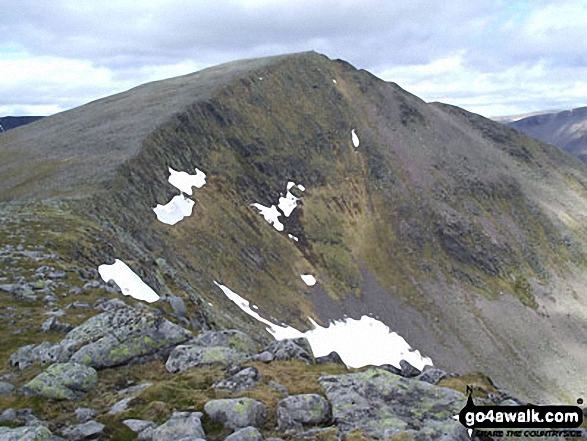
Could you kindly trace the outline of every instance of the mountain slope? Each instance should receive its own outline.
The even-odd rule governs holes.
[[[397,86],[344,63],[312,52],[225,64],[187,76],[148,84],[0,135],[0,198],[8,206],[25,206],[34,213],[36,200],[56,198],[55,206],[79,218],[78,226],[69,230],[55,245],[57,252],[90,267],[122,259],[161,295],[170,294],[184,298],[192,318],[203,313],[214,327],[236,326],[263,340],[270,338],[261,325],[230,302],[213,282],[220,282],[256,305],[264,315],[304,330],[311,328],[308,316],[322,323],[348,316],[374,315],[445,370],[455,372],[482,371],[523,399],[572,402],[585,394],[587,320],[585,263],[587,196],[587,167],[575,158],[492,121],[451,106],[426,103]],[[196,166],[208,175],[207,185],[195,192],[193,214],[172,227],[157,220],[151,208],[168,203],[177,192],[167,181],[168,167],[192,173]],[[290,181],[304,185],[305,191],[292,190],[301,201],[278,233],[250,204],[275,205]],[[299,276],[312,273],[319,282],[310,289]],[[358,148],[353,145],[351,130],[361,139]]]
[[[580,158],[583,162],[587,161],[587,106],[566,111],[554,112],[533,116],[506,123],[511,127],[527,135],[535,138],[547,143],[555,145],[572,154]]]
[[[0,117],[0,133],[23,125],[29,124],[38,120],[42,118],[42,116],[7,116],[5,117]]]

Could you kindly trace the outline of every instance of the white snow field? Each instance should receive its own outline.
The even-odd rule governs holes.
[[[316,284],[316,280],[314,276],[309,274],[303,274],[305,275],[301,275],[302,280],[309,286],[313,286]]]
[[[116,259],[113,265],[103,264],[98,267],[98,271],[104,281],[107,283],[112,280],[118,285],[121,290],[123,295],[127,296],[129,295],[136,299],[151,303],[159,300],[159,296],[148,285],[143,282],[139,276],[132,271],[125,263],[118,259]]]
[[[303,333],[288,325],[279,326],[262,317],[256,312],[252,310],[248,301],[225,286],[214,281],[224,294],[245,312],[268,326],[267,331],[271,333],[276,340],[303,337],[307,338],[316,357],[324,356],[333,351],[337,352],[348,367],[355,368],[370,365],[390,364],[399,368],[399,363],[403,358],[415,367],[422,370],[425,365],[433,365],[432,360],[421,355],[419,351],[413,350],[407,342],[383,323],[371,317],[364,315],[358,320],[348,318],[331,322],[327,327],[320,326],[312,319],[308,318],[315,328]]]
[[[195,203],[193,200],[186,198],[182,194],[174,197],[170,202],[163,206],[159,204],[152,210],[156,213],[158,220],[169,225],[174,225],[186,217],[191,215],[193,207]]]
[[[168,180],[170,184],[177,188],[188,195],[192,196],[192,187],[201,188],[206,184],[206,174],[196,168],[195,169],[196,175],[191,175],[186,172],[181,171],[177,171],[170,167],[168,169],[170,173]]]

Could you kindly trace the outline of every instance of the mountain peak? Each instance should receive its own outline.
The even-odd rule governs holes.
[[[186,321],[207,317],[211,327],[241,329],[260,339],[269,337],[263,323],[246,314],[219,289],[220,284],[260,310],[254,312],[277,326],[284,324],[302,333],[335,320],[368,316],[378,320],[443,369],[453,372],[483,371],[521,398],[532,400],[566,400],[571,393],[587,395],[581,370],[569,367],[587,365],[587,355],[577,350],[587,332],[584,322],[587,236],[582,227],[587,205],[582,189],[587,188],[586,166],[569,156],[493,121],[452,106],[427,103],[390,82],[314,52],[232,62],[180,77],[146,84],[0,135],[0,200],[18,202],[44,220],[45,239],[59,256],[97,268],[121,260],[162,298],[183,298]],[[198,172],[206,176],[205,185],[194,189],[173,185],[179,175],[195,182]]]

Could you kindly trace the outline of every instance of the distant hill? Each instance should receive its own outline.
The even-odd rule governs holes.
[[[581,107],[571,110],[540,114],[526,117],[518,120],[504,122],[509,126],[527,135],[547,143],[555,145],[579,158],[584,162],[587,162],[587,107]]]
[[[70,277],[78,267],[95,269],[118,258],[125,261],[151,288],[167,298],[181,298],[185,307],[174,306],[184,323],[205,319],[215,329],[238,328],[259,339],[271,339],[263,324],[242,312],[216,285],[221,283],[257,307],[260,315],[305,331],[312,327],[309,317],[326,326],[330,320],[373,315],[448,372],[482,372],[524,400],[570,402],[587,395],[587,287],[587,166],[574,157],[501,124],[451,105],[426,102],[402,89],[348,63],[311,52],[232,62],[180,77],[147,84],[0,134],[0,213],[3,223],[15,226],[0,241],[11,245],[12,254],[0,261],[3,284],[20,284],[15,266],[33,270],[21,276],[36,281],[34,269],[42,264],[23,260],[38,256],[43,245]],[[169,181],[169,168],[193,174],[196,167],[207,175],[207,184],[190,195],[193,213],[172,226],[159,221],[152,208],[183,198]],[[268,224],[254,204],[275,208],[291,182],[298,184],[289,200],[300,198],[289,218],[282,213],[283,232]],[[0,337],[23,345],[47,338],[35,327],[16,340],[17,330],[4,330]],[[57,291],[52,305],[72,314],[59,319],[75,324],[77,309],[66,307],[76,296]],[[313,275],[318,283],[309,287],[300,275]],[[153,305],[168,311],[163,301]]]
[[[23,125],[29,124],[43,118],[42,116],[8,116],[6,117],[0,117],[0,133]]]
[[[499,122],[504,124],[519,120],[533,116],[545,114],[550,113],[557,113],[563,110],[557,109],[551,109],[553,110],[548,110],[529,112],[521,114],[508,115],[491,117],[492,120]]]

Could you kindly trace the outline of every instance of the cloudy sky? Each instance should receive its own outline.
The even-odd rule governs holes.
[[[211,65],[238,59],[309,50],[315,50],[334,58],[342,58],[429,101],[447,102],[487,116],[507,115],[547,109],[565,109],[587,105],[587,0],[272,0],[3,0],[0,6],[0,115],[49,115],[151,81],[189,73]]]

